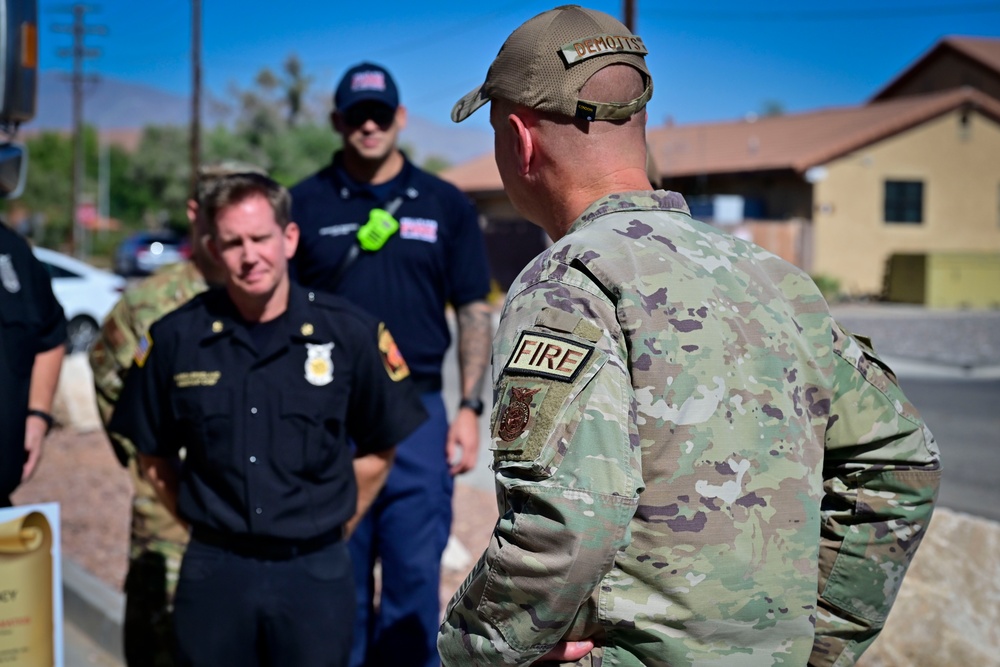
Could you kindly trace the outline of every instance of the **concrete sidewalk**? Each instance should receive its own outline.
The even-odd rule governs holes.
[[[899,378],[925,378],[987,380],[1000,379],[1000,363],[994,364],[984,364],[966,365],[948,364],[930,360],[888,355],[879,355]]]
[[[80,667],[94,663],[83,656],[89,652],[84,643],[88,640],[105,653],[99,664],[124,665],[122,642],[122,622],[124,611],[124,595],[85,570],[71,559],[64,557],[62,561],[63,587],[65,659],[65,667]],[[78,637],[74,630],[84,637]]]

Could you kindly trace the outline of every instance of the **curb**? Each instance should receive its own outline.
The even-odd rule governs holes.
[[[122,624],[125,602],[123,594],[115,590],[67,557],[63,557],[61,562],[63,581],[63,609],[65,622],[77,628],[112,657],[124,664],[122,640]]]
[[[881,359],[901,378],[931,378],[981,380],[991,380],[1000,379],[1000,365],[983,365],[979,366],[967,365],[959,365],[891,355],[880,355]]]

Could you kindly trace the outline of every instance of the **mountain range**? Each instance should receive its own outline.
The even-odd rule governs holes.
[[[84,122],[98,127],[102,131],[120,136],[128,131],[137,131],[148,125],[185,125],[189,123],[190,101],[187,96],[172,93],[150,86],[102,76],[99,80],[84,84]],[[431,156],[437,156],[455,165],[492,150],[492,135],[479,129],[441,124],[410,114],[406,128],[401,135],[401,142],[411,148],[414,158],[419,162]],[[62,72],[42,71],[39,76],[36,118],[24,127],[27,132],[43,130],[68,130],[72,124],[72,102],[70,77]],[[206,114],[202,119],[203,126],[210,126],[219,121]]]

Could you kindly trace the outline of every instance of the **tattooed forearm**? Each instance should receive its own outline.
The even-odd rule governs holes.
[[[492,309],[486,301],[474,301],[459,308],[457,312],[459,364],[463,397],[470,398],[480,398],[486,369],[489,359],[492,333],[491,316]]]

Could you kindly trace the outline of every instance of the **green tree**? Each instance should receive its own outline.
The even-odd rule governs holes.
[[[280,77],[265,67],[258,72],[252,88],[245,90],[234,87],[230,89],[230,96],[235,99],[235,123],[230,127],[221,124],[206,133],[204,147],[206,161],[234,159],[250,162],[268,170],[274,179],[285,185],[291,185],[328,163],[332,153],[339,145],[339,138],[327,126],[314,123],[305,103],[312,77],[305,74],[302,64],[295,55],[290,55],[284,63]]]
[[[328,162],[333,152],[339,145],[339,138],[329,128],[310,123],[303,123],[294,127],[272,132],[259,133],[256,128],[238,127],[234,132],[220,125],[205,134],[204,147],[204,160],[208,162],[224,160],[239,160],[257,165],[267,170],[275,180],[287,186],[291,185],[319,169]]]
[[[304,75],[303,65],[296,55],[290,54],[284,63],[283,67],[284,75],[281,81],[284,97],[284,102],[286,113],[286,122],[289,127],[295,127],[302,118],[306,110],[305,100],[314,77]]]
[[[26,147],[29,154],[26,184],[18,203],[44,221],[45,237],[35,240],[46,245],[57,245],[67,239],[70,226],[70,203],[72,195],[72,174],[73,162],[72,141],[68,135],[51,131],[46,131],[27,140]]]
[[[450,167],[451,165],[450,161],[443,157],[435,155],[430,155],[423,161],[422,168],[431,173],[438,174]]]
[[[127,178],[143,191],[142,198],[145,205],[144,222],[148,225],[169,225],[177,227],[186,226],[186,205],[190,170],[188,133],[186,128],[163,126],[151,126],[144,129],[139,145],[133,155],[127,171]]]
[[[133,170],[134,155],[118,145],[109,146],[108,167],[109,217],[118,219],[126,230],[134,230],[141,227],[143,218],[149,210],[153,210],[157,205],[154,193],[147,182],[136,180]]]
[[[69,240],[72,234],[72,185],[74,158],[72,137],[65,132],[46,131],[30,138],[25,142],[29,157],[25,189],[17,204],[30,211],[38,220],[44,220],[44,237],[35,239],[44,245],[57,246]],[[83,181],[80,186],[82,199],[96,200],[97,182],[98,139],[96,130],[90,126],[86,126],[83,135]]]
[[[326,125],[314,122],[305,101],[312,81],[295,55],[289,55],[278,74],[265,67],[259,71],[250,90],[232,89],[234,122],[207,130],[203,139],[203,161],[235,159],[256,164],[268,170],[278,182],[289,186],[326,165],[340,140]],[[117,146],[108,147],[110,216],[119,219],[127,231],[144,227],[165,225],[185,227],[189,179],[189,131],[184,127],[151,126],[144,129],[137,149],[130,153]],[[58,245],[72,237],[71,214],[73,151],[71,138],[63,132],[44,132],[28,140],[29,161],[26,191],[17,204],[46,221],[46,244]],[[84,136],[85,156],[85,180],[81,189],[85,199],[97,201],[98,141],[95,129],[88,127]]]

